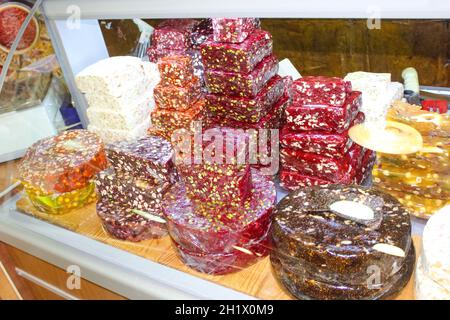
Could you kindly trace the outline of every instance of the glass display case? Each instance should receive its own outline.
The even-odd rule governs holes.
[[[0,241],[70,274],[75,268],[83,280],[108,291],[99,298],[160,299],[414,299],[414,286],[421,290],[417,297],[424,298],[424,286],[437,275],[428,271],[424,256],[432,254],[435,262],[447,259],[421,250],[422,234],[429,217],[450,202],[448,177],[450,126],[448,103],[450,99],[450,3],[435,0],[432,6],[420,2],[378,1],[376,7],[365,1],[257,1],[167,1],[43,0],[0,3],[0,73]],[[400,122],[421,136],[424,143],[419,152],[397,155],[370,150],[349,139],[349,129],[373,120]],[[21,266],[16,267],[18,275],[66,299],[86,298],[80,290],[58,285]],[[212,147],[202,142],[206,133],[220,140],[234,135],[232,155],[228,154],[227,144]],[[197,147],[211,156],[231,162],[196,162]],[[371,287],[366,271],[374,265],[379,269],[381,282]],[[438,227],[446,222],[433,223],[427,237],[438,237]],[[420,280],[410,278],[420,255]],[[447,290],[448,270],[443,270],[440,292]],[[412,81],[405,69],[414,67],[419,77]],[[251,160],[252,141],[258,150]]]

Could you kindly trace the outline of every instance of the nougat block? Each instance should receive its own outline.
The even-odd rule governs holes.
[[[361,106],[361,93],[353,90],[349,95],[343,106],[334,106],[326,104],[314,104],[308,105],[298,104],[293,101],[286,110],[286,126],[292,130],[308,131],[313,130],[321,130],[329,132],[341,133],[347,130],[359,111]]]
[[[243,205],[238,208],[227,208],[221,211],[215,210],[199,211],[196,206],[186,195],[184,185],[180,183],[173,186],[165,195],[163,206],[171,239],[186,250],[198,253],[230,253],[237,249],[244,250],[267,236],[271,225],[272,213],[276,198],[275,184],[268,177],[263,175],[257,170],[252,170],[252,176],[253,186],[250,197],[248,197]],[[228,217],[225,221],[222,216]]]
[[[230,96],[211,94],[206,94],[205,98],[207,102],[205,106],[209,114],[213,116],[225,117],[233,120],[254,123],[259,122],[281,97],[285,91],[285,84],[282,77],[275,75],[268,82],[258,94],[253,98]]]
[[[206,69],[228,71],[226,72],[247,73],[252,71],[258,63],[268,56],[272,54],[273,44],[272,38],[269,32],[261,30],[257,30],[241,43],[229,43],[217,42],[210,38],[202,44],[200,50],[202,57],[202,59]]]
[[[256,66],[254,70],[249,73],[245,74],[215,70],[210,70],[206,69],[205,74],[205,82],[210,93],[226,95],[253,98],[261,91],[264,86],[278,71],[278,61],[275,56],[271,55],[263,60]]]
[[[122,172],[116,173],[114,169],[108,168],[97,175],[94,181],[96,185],[96,190],[99,198],[115,202],[121,206],[128,208],[141,210],[155,215],[162,216],[162,199],[164,194],[170,186],[171,181],[159,181],[155,179],[145,179],[136,177],[131,174]]]
[[[159,238],[167,234],[166,224],[156,216],[156,219],[150,219],[148,215],[141,214],[139,210],[124,207],[117,203],[108,199],[101,199],[96,206],[97,214],[101,220],[105,230],[113,237],[122,240],[137,242],[149,239]]]
[[[249,35],[255,28],[259,28],[259,19],[253,18],[212,18],[213,33],[213,37],[214,41],[219,42],[236,43],[240,43],[246,39]]]
[[[344,131],[343,133],[334,133],[323,131],[293,131],[288,128],[283,128],[280,135],[280,142],[282,146],[294,149],[301,150],[305,152],[321,154],[321,155],[326,156],[339,158],[343,157],[353,144],[353,142],[348,135],[348,131]],[[364,114],[360,112],[354,120],[352,126],[364,122]]]
[[[116,171],[132,175],[139,178],[151,180],[154,179],[161,182],[165,182],[170,181],[173,170],[173,164],[172,160],[173,154],[173,150],[169,142],[162,138],[154,136],[148,136],[132,141],[122,141],[112,144],[107,145],[106,150],[107,156],[112,166]]]
[[[200,207],[213,209],[218,208],[232,207],[236,208],[240,207],[248,196],[252,187],[250,167],[247,161],[246,148],[249,137],[245,132],[226,128],[214,128],[203,131],[201,143],[192,139],[192,146],[190,153],[176,154],[176,167],[181,179],[185,184],[187,196]]]
[[[132,141],[141,138],[145,136],[147,131],[151,124],[151,119],[149,113],[145,118],[141,118],[140,124],[139,122],[133,127],[129,129],[112,128],[110,127],[98,126],[91,124],[88,125],[88,130],[93,132],[99,135],[104,143],[114,143],[118,141],[125,141],[123,140]]]
[[[165,85],[171,85],[180,87],[184,87],[189,85],[192,80],[193,71],[192,58],[188,55],[174,55],[176,54],[166,56],[160,59],[157,63],[160,74],[161,80],[160,84]]]
[[[309,153],[294,149],[288,148],[282,148],[280,152],[280,157],[282,168],[291,171],[295,171],[303,175],[313,176],[333,182],[337,182],[342,180],[348,175],[356,170],[361,160],[361,147],[355,144],[354,144],[348,152],[342,158],[328,157],[312,153]]]
[[[307,76],[293,81],[293,100],[295,104],[308,105],[317,105],[342,106],[346,100],[347,96],[352,90],[351,82],[335,77],[311,76]]]
[[[154,98],[158,108],[161,109],[170,109],[178,111],[184,111],[190,108],[198,99],[201,93],[201,88],[200,83],[198,78],[191,76],[190,80],[185,86],[181,87],[173,85],[163,84],[161,83],[156,86],[154,90]]]
[[[181,50],[189,48],[190,44],[190,35],[194,27],[199,23],[198,20],[188,19],[167,19],[161,23],[156,26],[151,39],[152,46],[154,46],[158,49],[164,49]]]

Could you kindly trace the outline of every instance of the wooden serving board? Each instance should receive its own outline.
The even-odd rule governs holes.
[[[207,275],[195,271],[184,265],[178,257],[169,235],[160,239],[143,241],[138,243],[123,241],[111,238],[103,228],[101,222],[96,213],[95,204],[91,204],[85,207],[60,216],[46,214],[36,210],[27,197],[22,197],[16,204],[18,210],[22,212],[94,239],[167,266],[244,293],[262,299],[294,299],[278,282],[275,277],[272,270],[269,258],[267,257],[249,267],[238,272],[226,275],[217,276]],[[398,300],[409,300],[414,298],[413,291],[414,275],[408,284],[400,294],[395,298]],[[421,238],[414,238],[418,257],[420,250]]]

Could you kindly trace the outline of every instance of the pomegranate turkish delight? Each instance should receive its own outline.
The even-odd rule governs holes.
[[[193,68],[191,56],[187,55],[169,55],[158,60],[157,64],[161,79],[161,84],[182,87],[188,86],[192,81]]]
[[[273,46],[271,34],[266,31],[257,30],[241,43],[229,43],[217,42],[212,39],[209,39],[202,44],[200,50],[205,68],[213,70],[220,70],[230,72],[242,73],[246,74],[252,71],[259,62],[272,53]]]
[[[255,28],[259,28],[259,19],[253,18],[213,18],[212,21],[213,31],[213,35],[214,41],[219,42],[240,43],[246,39],[249,35]]]
[[[346,100],[348,93],[352,92],[351,82],[335,77],[311,76],[296,79],[293,83],[293,102],[297,105],[319,105],[342,106]]]
[[[213,31],[212,24],[212,19],[206,18],[208,19],[202,19],[193,29],[191,33],[191,45],[194,49],[198,49],[202,43],[203,44],[210,36],[212,36]]]
[[[156,86],[154,90],[154,97],[157,107],[161,109],[171,109],[179,111],[184,111],[190,108],[198,99],[201,93],[201,88],[200,84],[199,79],[191,75],[191,77],[188,83],[182,87],[173,85],[166,85],[161,83]]]
[[[315,176],[304,175],[299,173],[296,171],[290,171],[283,168],[280,172],[279,177],[280,175],[280,186],[287,190],[291,191],[300,189],[308,186],[325,185],[331,184],[340,183],[346,184],[351,183],[353,177],[351,172],[347,174],[343,177],[341,181],[336,182],[332,182],[325,179],[318,178]]]
[[[245,74],[206,69],[205,74],[205,82],[210,93],[220,94],[232,96],[234,95],[242,97],[255,97],[269,80],[278,72],[278,61],[275,56],[271,55],[264,59],[249,73]]]
[[[181,50],[189,48],[190,44],[190,35],[195,26],[198,24],[198,20],[188,19],[169,19],[162,22],[156,26],[154,31],[152,35],[152,45],[158,49],[164,49]]]

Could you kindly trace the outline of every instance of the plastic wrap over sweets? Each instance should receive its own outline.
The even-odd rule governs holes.
[[[250,179],[252,186],[248,196],[239,207],[231,207],[220,210],[205,210],[194,201],[190,199],[186,191],[185,184],[181,183],[173,186],[166,195],[164,199],[164,209],[168,225],[169,233],[175,244],[181,258],[187,265],[201,272],[212,274],[223,274],[239,270],[257,261],[257,259],[268,254],[269,248],[268,233],[271,225],[272,211],[276,197],[275,187],[272,181],[256,170],[252,170]],[[219,183],[216,188],[222,188]]]
[[[259,19],[253,18],[213,18],[212,21],[213,31],[213,35],[214,41],[218,42],[235,43],[240,43],[246,39],[251,33],[254,29],[259,28],[260,24]]]
[[[103,144],[97,135],[85,130],[73,130],[64,132],[57,136],[46,138],[37,142],[30,147],[19,165],[19,180],[23,183],[26,192],[35,206],[48,213],[59,214],[67,212],[72,209],[80,207],[94,199],[94,187],[91,179],[100,171],[106,168],[107,162]]]
[[[302,299],[378,299],[388,297],[397,293],[405,286],[412,274],[415,258],[415,252],[411,238],[411,225],[408,213],[395,198],[375,189],[353,185],[331,185],[307,187],[292,193],[280,201],[276,207],[272,229],[273,248],[271,259],[275,273],[285,287],[296,297]]]

